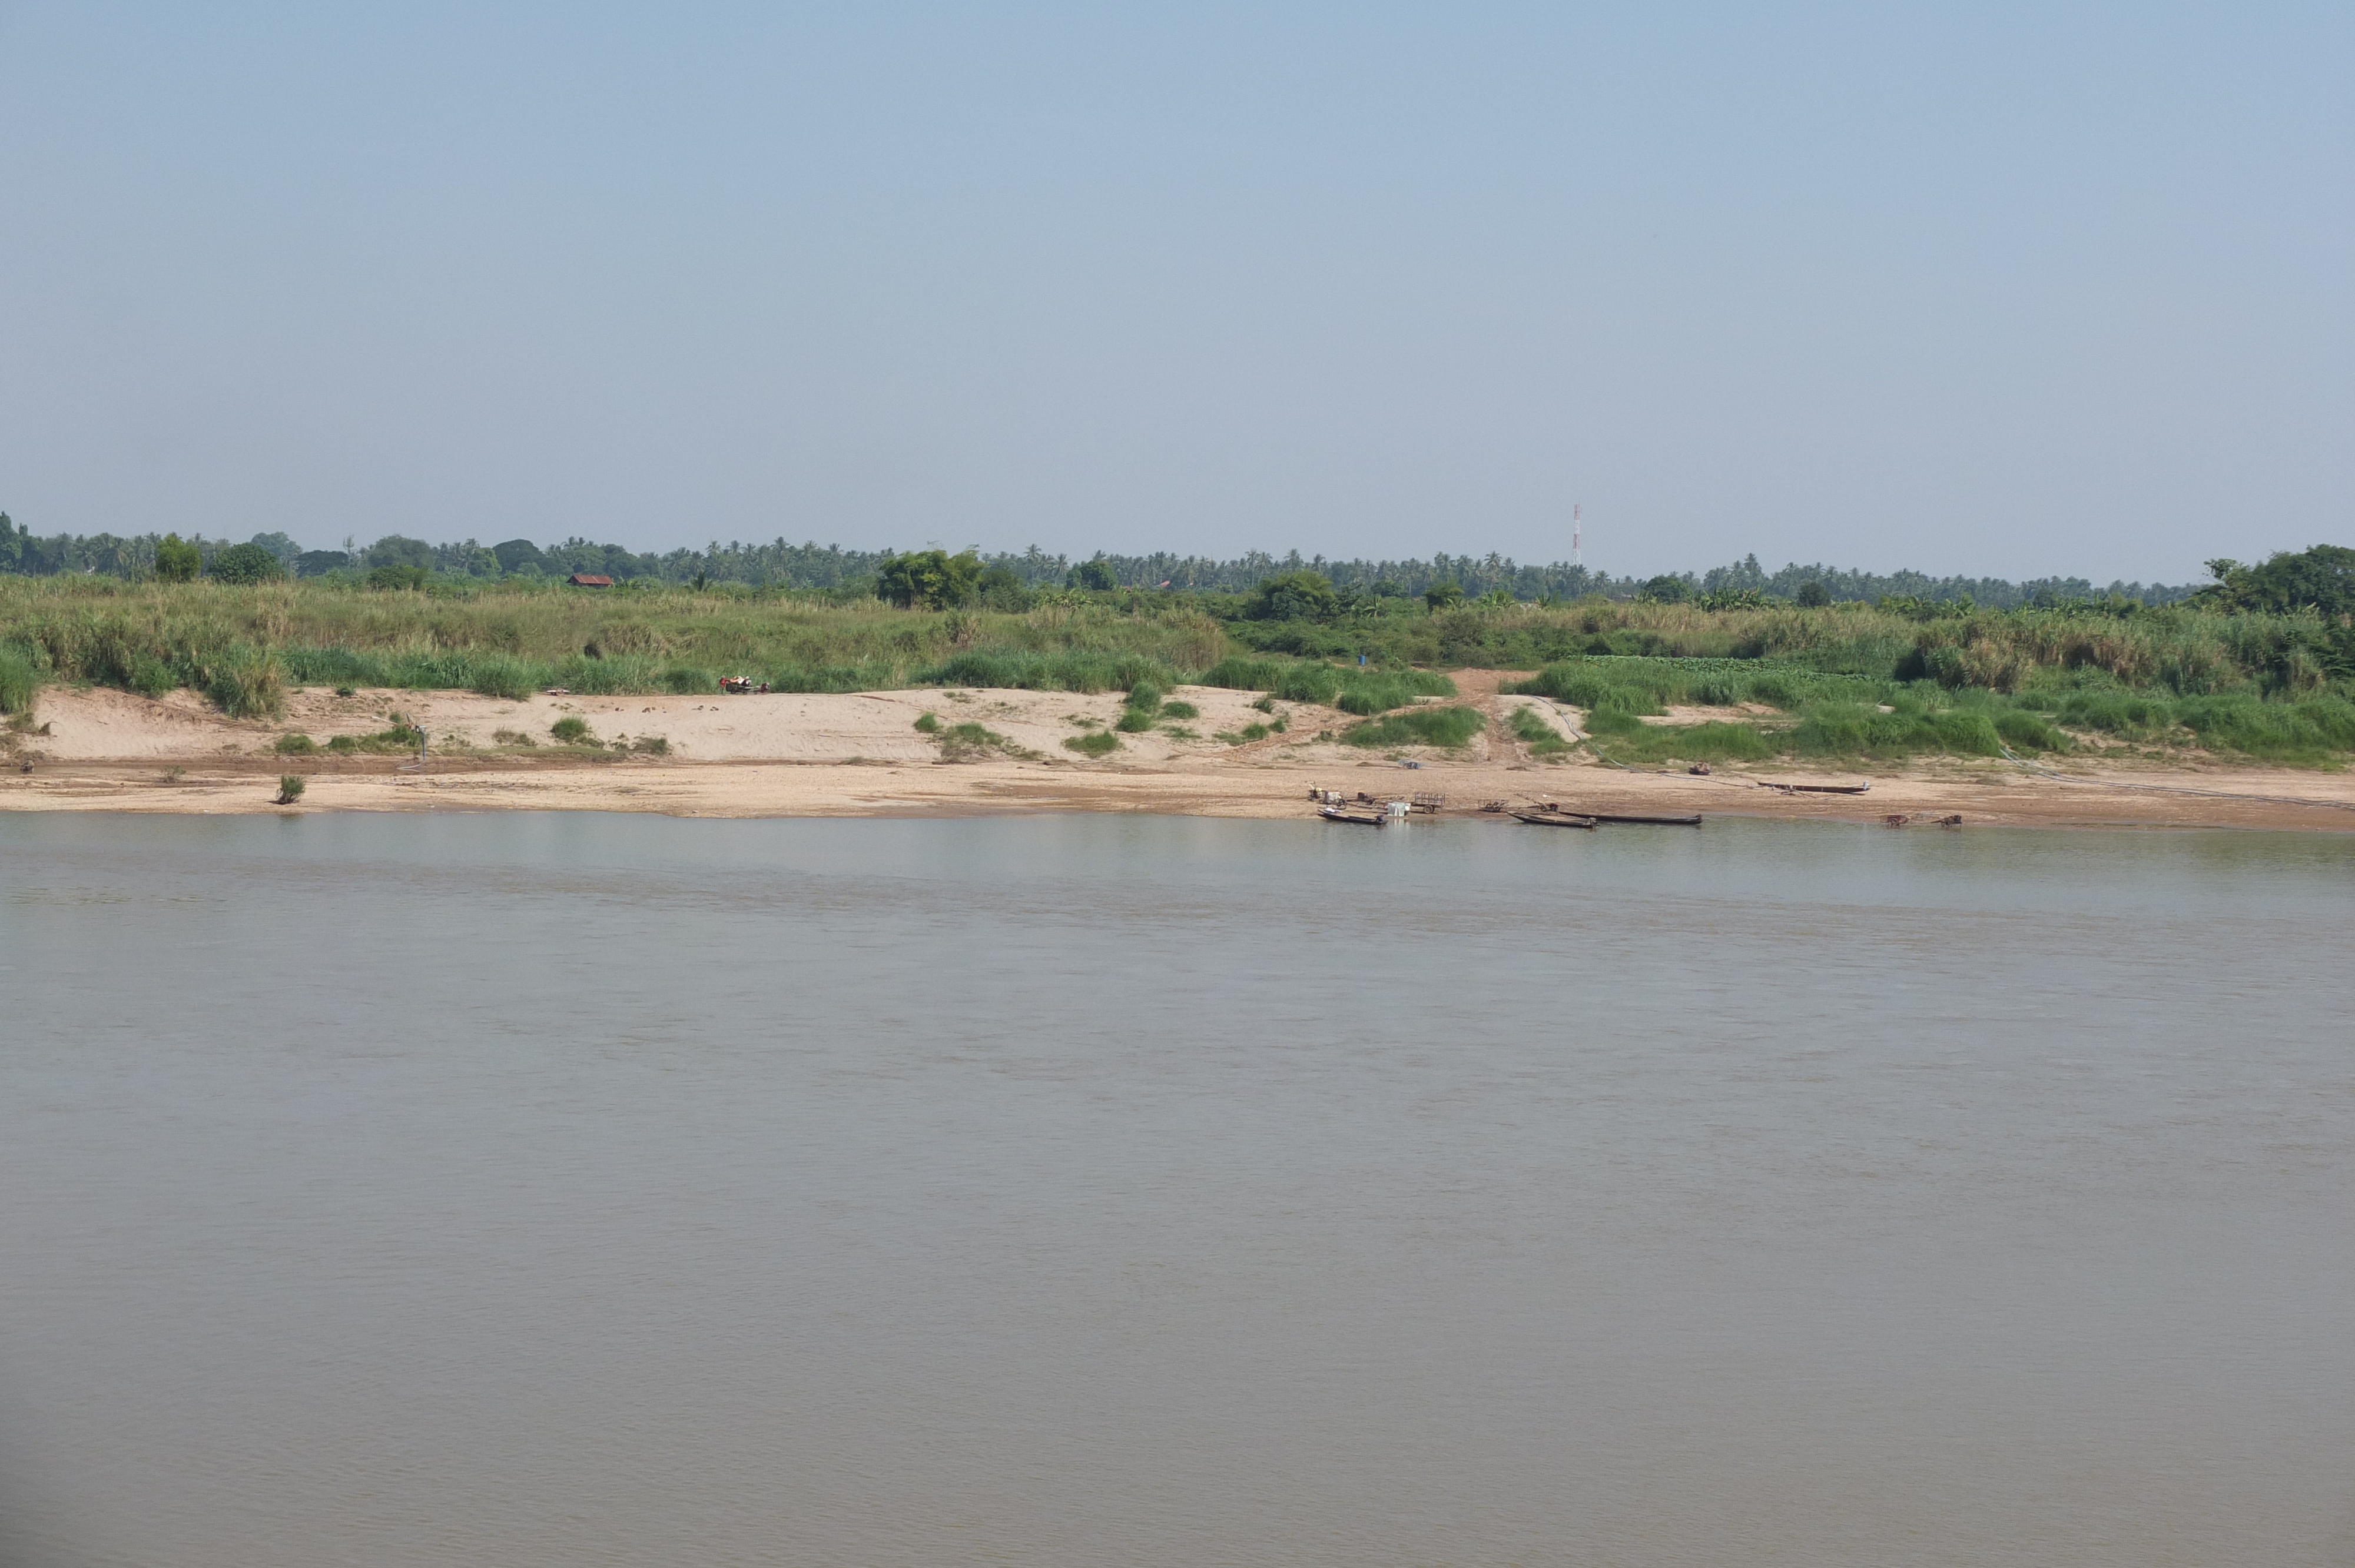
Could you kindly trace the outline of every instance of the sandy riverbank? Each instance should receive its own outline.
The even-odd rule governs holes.
[[[2307,770],[2114,763],[2067,765],[2094,782],[2060,782],[2001,762],[1939,760],[1874,772],[1866,796],[1788,796],[1760,786],[1826,776],[1778,769],[1723,770],[1710,777],[1618,771],[1577,754],[1566,764],[1537,760],[1497,723],[1464,754],[1368,752],[1317,738],[1355,720],[1309,705],[1278,705],[1287,730],[1243,745],[1219,738],[1270,720],[1248,693],[1188,686],[1169,694],[1200,710],[1177,732],[1121,736],[1122,748],[1101,761],[1081,758],[1062,742],[1118,719],[1122,697],[1022,691],[904,691],[829,695],[486,698],[461,693],[296,692],[282,722],[229,721],[185,692],[158,701],[114,691],[53,689],[41,695],[35,733],[17,736],[0,788],[0,810],[103,810],[207,813],[269,810],[280,772],[302,773],[309,786],[297,810],[602,810],[723,817],[948,814],[1047,810],[1135,811],[1236,817],[1305,816],[1311,785],[1391,799],[1423,792],[1445,795],[1453,812],[1492,800],[1551,799],[1596,810],[1692,811],[1874,821],[1891,816],[1963,816],[1966,824],[2219,826],[2355,831],[2355,810],[2152,790],[2147,786],[2331,801],[2355,809],[2355,777]],[[365,736],[383,731],[399,713],[432,737],[432,756],[324,753],[288,758],[272,750],[282,735]],[[929,711],[944,726],[976,722],[1007,741],[1007,751],[951,762],[914,722]],[[1463,696],[1499,719],[1529,704],[1559,728],[1578,724],[1576,711],[1497,694],[1497,672],[1458,673]],[[554,746],[551,725],[581,717],[602,741],[663,739],[664,757]]]

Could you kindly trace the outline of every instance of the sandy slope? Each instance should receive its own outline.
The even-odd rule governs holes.
[[[1789,797],[1758,787],[1757,779],[1806,779],[1785,770],[1694,776],[1618,771],[1581,758],[1566,765],[1535,763],[1500,724],[1461,756],[1369,753],[1316,739],[1354,721],[1327,709],[1281,704],[1290,731],[1241,746],[1214,738],[1270,716],[1250,707],[1253,694],[1189,686],[1170,694],[1200,709],[1190,739],[1164,732],[1122,736],[1123,749],[1103,761],[1083,760],[1062,741],[1118,718],[1122,697],[1015,691],[913,691],[835,695],[484,698],[465,694],[367,691],[345,699],[319,689],[293,694],[282,724],[229,721],[184,692],[158,702],[104,689],[45,692],[36,715],[47,732],[14,736],[0,810],[266,810],[280,771],[301,772],[309,784],[300,809],[595,809],[720,816],[917,814],[1044,810],[1121,810],[1261,817],[1305,815],[1312,785],[1388,799],[1433,791],[1463,810],[1491,800],[1552,799],[1597,810],[1675,810],[1879,821],[1889,814],[1962,814],[1969,823],[2235,825],[2355,831],[2355,810],[2137,790],[2137,783],[2355,803],[2355,781],[2343,775],[2278,769],[2101,767],[2102,786],[2047,780],[2003,763],[1927,762],[1876,775],[1866,797]],[[282,734],[363,736],[386,729],[395,713],[409,715],[432,736],[434,756],[421,769],[412,755],[279,757],[272,748]],[[950,763],[913,723],[928,710],[947,725],[976,721],[1009,742],[1009,754]],[[1528,705],[1569,734],[1582,715],[1547,701],[1497,695],[1497,672],[1458,672],[1463,698],[1498,716]],[[602,739],[664,737],[666,758],[554,747],[548,727],[568,715],[583,718]],[[533,736],[531,748],[499,741],[502,733]],[[1700,709],[1670,721],[1721,716]]]

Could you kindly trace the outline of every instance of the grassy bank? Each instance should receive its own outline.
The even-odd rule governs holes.
[[[1214,665],[1231,648],[1216,621],[1183,603],[1142,615],[1095,605],[1051,605],[1023,614],[904,611],[872,601],[845,606],[814,596],[687,591],[607,594],[524,585],[493,588],[466,597],[363,592],[302,581],[238,588],[207,582],[126,584],[105,578],[0,577],[0,696],[37,678],[88,681],[155,695],[182,686],[201,691],[238,716],[274,715],[289,684],[467,690],[510,698],[557,684],[587,694],[716,691],[722,675],[746,674],[783,691],[849,691],[937,682],[1100,691]]]
[[[1771,758],[1896,759],[1927,754],[1983,758],[2015,752],[2198,749],[2254,759],[2307,765],[2332,763],[2355,751],[2355,704],[2336,685],[2265,694],[2254,679],[2234,691],[2190,694],[2120,686],[2113,674],[2084,666],[2041,669],[2041,681],[2013,692],[1737,661],[1586,658],[1561,662],[1509,690],[1550,697],[1586,710],[1599,752],[1619,761],[1646,763],[1764,759]],[[1777,710],[1743,720],[1682,726],[1645,725],[1674,705],[1730,705],[1747,704]]]
[[[193,688],[237,716],[275,715],[290,685],[457,689],[511,698],[555,685],[591,694],[712,692],[722,676],[742,674],[786,692],[855,691],[933,683],[1096,692],[1198,682],[1328,705],[1370,719],[1456,690],[1442,669],[1458,666],[1540,669],[1525,689],[1586,710],[1604,749],[1630,762],[1806,757],[1871,758],[2120,747],[2328,764],[2355,751],[2355,627],[2329,616],[2117,603],[1998,611],[1913,603],[1708,607],[1668,602],[1483,602],[1432,609],[1400,599],[1323,620],[1259,620],[1241,596],[1134,591],[1058,594],[1025,611],[907,609],[834,594],[713,587],[586,591],[521,578],[428,591],[370,591],[315,580],[243,586],[0,576],[0,712],[22,713],[40,681],[92,682],[153,694]],[[1638,722],[1676,704],[1772,708],[1722,724],[1667,727]]]

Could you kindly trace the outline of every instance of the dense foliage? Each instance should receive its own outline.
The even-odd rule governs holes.
[[[940,558],[919,571],[972,558],[971,588],[996,609],[1026,609],[1018,596],[1045,589],[1135,590],[1255,596],[1269,579],[1290,577],[1316,599],[1298,574],[1313,574],[1344,602],[1428,600],[1432,609],[1499,595],[1524,601],[1564,601],[1584,597],[1692,599],[1723,607],[1748,599],[1866,602],[1894,596],[2003,608],[2105,594],[2156,604],[2182,599],[2191,588],[2115,581],[2103,590],[2085,579],[1934,578],[1913,571],[1880,574],[1793,563],[1770,575],[1753,556],[1700,573],[1668,574],[1642,582],[1563,563],[1523,564],[1497,554],[1373,561],[1252,552],[1228,560],[1161,552],[1133,556],[1103,554],[1077,562],[1034,547],[1020,553],[912,552]],[[892,550],[864,551],[815,544],[713,542],[702,548],[644,554],[576,536],[544,547],[521,537],[485,546],[472,539],[436,546],[404,535],[307,551],[282,531],[251,537],[294,576],[365,578],[373,569],[398,566],[451,579],[561,578],[576,572],[667,584],[735,584],[818,590],[903,602],[904,577],[886,586],[893,562],[909,558]],[[0,571],[42,576],[82,571],[134,579],[158,572],[158,535],[37,535],[0,513]],[[232,543],[191,535],[198,573]],[[975,601],[951,594],[934,599],[935,609]]]
[[[452,571],[440,547],[397,538],[360,553],[364,567],[303,581],[282,575],[304,556],[286,537],[206,548],[165,535],[133,575],[0,575],[0,710],[20,715],[41,680],[88,680],[154,695],[189,687],[236,715],[275,715],[290,684],[457,688],[511,697],[556,684],[584,693],[716,691],[721,676],[744,674],[781,691],[855,691],[923,683],[1135,694],[1135,725],[1157,723],[1167,689],[1183,680],[1250,690],[1373,719],[1454,692],[1449,667],[1539,670],[1526,690],[1589,713],[1601,745],[1629,760],[1676,756],[1986,754],[2078,745],[2186,746],[2297,761],[2355,752],[2355,608],[2348,592],[2355,552],[2329,546],[2251,566],[2214,562],[2216,581],[2184,603],[2040,594],[2008,610],[1960,598],[1891,593],[1872,603],[1666,579],[1632,597],[1538,603],[1458,582],[1343,584],[1305,566],[1268,573],[1248,593],[1066,586],[966,552],[890,555],[857,591],[641,578],[609,591],[570,588],[506,544],[485,553],[482,575]],[[1644,726],[1663,704],[1753,707],[1703,726]]]

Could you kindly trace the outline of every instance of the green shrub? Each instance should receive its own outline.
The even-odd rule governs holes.
[[[198,546],[182,540],[176,532],[166,534],[157,546],[155,566],[155,576],[164,582],[183,583],[194,581],[202,567],[202,556]]]
[[[176,689],[181,683],[178,674],[166,662],[143,653],[134,658],[127,683],[129,689],[151,699],[160,698]]]
[[[0,645],[0,714],[19,714],[30,711],[37,683],[37,674],[32,661],[16,648]]]
[[[556,741],[567,745],[594,745],[598,743],[587,722],[577,715],[568,715],[556,721],[550,726],[550,734]]]
[[[1062,744],[1067,748],[1092,758],[1099,758],[1121,748],[1121,743],[1112,732],[1096,728],[1082,735],[1067,737]]]
[[[1132,686],[1126,695],[1124,705],[1131,710],[1153,713],[1157,711],[1165,694],[1163,687],[1146,681]]]
[[[1532,757],[1548,758],[1564,755],[1572,749],[1572,745],[1545,717],[1531,707],[1522,706],[1513,710],[1508,722],[1514,736],[1529,748]]]
[[[1199,709],[1194,705],[1181,701],[1165,702],[1160,710],[1161,716],[1167,719],[1186,720],[1199,717]]]
[[[1456,694],[1454,682],[1444,674],[1415,670],[1382,671],[1337,667],[1319,662],[1230,656],[1205,673],[1199,683],[1228,689],[1268,692],[1268,712],[1274,699],[1334,706],[1349,713],[1370,715],[1401,706],[1420,696]]]
[[[1176,683],[1176,672],[1162,661],[1136,653],[1066,650],[1048,654],[1025,650],[983,649],[957,654],[913,677],[918,684],[1070,691],[1082,694],[1132,689],[1146,682],[1165,686]]]
[[[335,753],[349,753],[360,749],[361,744],[359,738],[347,735],[339,735],[332,737],[326,745],[326,750]]]
[[[335,687],[335,694],[337,697],[349,698],[357,694],[355,688],[348,684],[341,684]]]
[[[913,727],[919,732],[929,735],[936,733],[941,726],[936,715],[929,711],[922,714],[913,722]]]
[[[1416,707],[1350,726],[1340,737],[1344,744],[1368,747],[1419,745],[1452,748],[1466,746],[1485,726],[1485,720],[1477,710],[1464,706],[1446,705]]]
[[[280,776],[277,804],[293,804],[304,795],[306,786],[305,781],[301,776],[290,774]]]
[[[541,668],[531,662],[503,654],[476,654],[469,661],[472,666],[464,687],[479,694],[514,701],[525,699],[543,684]]]
[[[207,695],[228,715],[240,718],[277,718],[284,710],[284,691],[281,667],[275,654],[242,647],[227,656],[213,668],[206,683]]]
[[[228,547],[216,553],[208,574],[223,584],[248,585],[281,579],[287,575],[284,565],[273,552],[260,545],[245,544]]]
[[[977,759],[990,752],[1016,749],[1006,736],[992,731],[977,722],[968,722],[946,727],[937,735],[942,760],[954,762]]]
[[[718,692],[719,686],[718,678],[708,670],[688,666],[671,666],[661,673],[660,679],[663,689],[674,694],[703,694]]]
[[[1420,671],[1370,672],[1350,670],[1342,672],[1339,688],[1333,705],[1345,712],[1364,715],[1377,715],[1404,706],[1421,696],[1453,696],[1457,693],[1454,681],[1445,675]]]
[[[294,733],[282,736],[274,743],[273,749],[277,754],[294,756],[314,754],[319,748],[317,744],[306,734]]]
[[[373,567],[368,575],[367,583],[371,589],[381,591],[417,590],[424,587],[429,575],[425,568],[418,565],[389,563]]]
[[[2068,737],[2034,714],[2016,709],[2000,712],[1994,715],[1994,726],[1999,738],[2015,747],[2046,751],[2062,751],[2069,748]]]
[[[1156,720],[1153,712],[1130,707],[1124,711],[1114,727],[1124,733],[1142,733],[1149,731],[1154,727]]]
[[[902,684],[897,667],[888,662],[873,662],[858,663],[812,665],[792,664],[772,666],[765,677],[773,692],[799,694],[837,694],[890,689]]]

